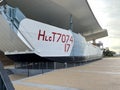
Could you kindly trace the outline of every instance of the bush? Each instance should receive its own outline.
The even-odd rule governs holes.
[[[115,55],[116,53],[117,52],[111,51],[108,49],[104,49],[103,52],[104,57],[105,56],[109,56],[110,57]]]

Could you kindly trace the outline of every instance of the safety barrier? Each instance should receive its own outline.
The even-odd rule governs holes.
[[[0,61],[0,90],[15,90],[9,78],[7,73],[3,67],[2,63]]]

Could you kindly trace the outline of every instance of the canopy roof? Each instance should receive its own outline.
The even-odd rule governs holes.
[[[45,23],[62,28],[67,29],[69,29],[70,18],[69,18],[72,13],[73,19],[73,32],[80,33],[86,37],[87,37],[86,35],[92,36],[90,35],[92,34],[100,31],[102,32],[103,30],[104,35],[102,34],[99,35],[99,34],[89,40],[96,39],[102,37],[107,36],[107,32],[104,32],[104,31],[99,24],[93,14],[88,4],[87,0],[6,0],[8,4],[10,4],[12,6],[17,7],[29,18]],[[100,37],[97,37],[98,36]]]

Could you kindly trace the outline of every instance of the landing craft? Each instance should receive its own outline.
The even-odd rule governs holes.
[[[1,33],[0,34],[0,38],[2,38],[0,46],[0,48],[5,54],[6,55],[13,60],[19,62],[33,62],[46,61],[65,62],[77,62],[94,60],[103,58],[102,57],[102,52],[100,48],[91,44],[87,42],[83,36],[79,33],[75,33],[70,30],[68,30],[60,28],[47,24],[28,18],[17,8],[14,8],[8,5],[4,5],[6,6],[1,6],[0,11],[1,12],[0,17],[0,29]]]

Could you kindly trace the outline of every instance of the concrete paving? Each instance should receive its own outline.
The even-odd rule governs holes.
[[[120,90],[120,57],[117,57],[113,58],[105,58],[101,60],[97,61],[87,64],[80,66],[64,69],[57,70],[47,73],[40,75],[35,76],[28,78],[23,79],[14,81],[13,82],[15,89],[16,90],[51,90]]]

